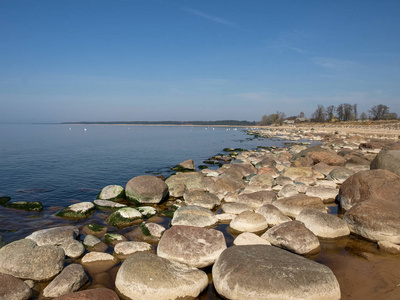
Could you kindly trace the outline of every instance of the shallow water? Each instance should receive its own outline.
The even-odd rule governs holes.
[[[0,207],[0,233],[7,243],[25,237],[36,230],[66,224],[75,225],[82,229],[85,224],[95,223],[106,225],[105,220],[111,212],[97,210],[91,218],[84,220],[66,220],[53,216],[59,209],[74,203],[84,201],[93,201],[102,187],[111,184],[118,184],[123,186],[133,177],[147,173],[167,175],[171,174],[170,168],[187,159],[194,159],[197,166],[207,159],[219,153],[226,147],[252,149],[257,147],[282,146],[285,141],[261,139],[253,139],[240,129],[236,130],[223,128],[185,127],[118,126],[22,125],[0,125],[0,196],[10,196],[13,201],[41,201],[44,206],[43,212],[28,212]],[[383,255],[374,243],[352,236],[345,238],[330,240],[321,240],[321,252],[312,259],[331,268],[340,283],[343,299],[400,299],[400,258],[396,256]],[[115,277],[120,264],[107,270],[102,270],[97,267],[86,268],[90,276],[89,288],[105,286],[114,289]],[[109,231],[125,235],[131,240],[142,240],[137,226],[120,229],[108,225]],[[200,299],[220,299],[211,283],[211,268],[206,268],[210,281],[209,287],[200,295]],[[223,232],[228,246],[232,245],[234,237],[226,224],[221,224],[216,228]],[[163,217],[155,217],[151,220],[168,228],[171,218]],[[329,205],[330,213],[338,214],[337,205]],[[47,283],[40,283],[34,288],[38,291],[42,290]],[[107,252],[112,253],[113,247],[108,247]]]

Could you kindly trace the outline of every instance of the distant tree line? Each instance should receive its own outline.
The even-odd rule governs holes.
[[[318,122],[350,121],[359,120],[359,119],[364,120],[368,119],[377,120],[391,120],[399,118],[396,113],[390,111],[388,106],[381,104],[373,106],[372,108],[368,110],[368,116],[364,111],[358,116],[358,109],[357,104],[342,103],[336,107],[331,105],[326,108],[320,104],[318,105],[316,110],[312,113],[311,117],[311,121]]]
[[[319,104],[316,109],[312,114],[310,120],[314,122],[324,122],[347,121],[365,120],[369,119],[374,120],[394,120],[399,118],[396,113],[390,111],[388,106],[381,104],[373,106],[372,108],[368,110],[368,114],[363,111],[359,116],[357,104],[343,103],[337,106],[331,105],[325,108],[323,105]],[[258,124],[262,126],[269,125],[281,125],[286,120],[291,120],[295,121],[297,120],[304,121],[305,117],[303,111],[297,116],[291,116],[285,119],[285,113],[277,111],[276,113],[268,115],[263,115],[260,122]]]

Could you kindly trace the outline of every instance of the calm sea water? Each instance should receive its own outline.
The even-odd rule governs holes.
[[[133,177],[145,174],[160,174],[167,175],[171,173],[170,168],[187,159],[193,159],[198,167],[205,160],[221,152],[225,147],[253,149],[259,146],[280,146],[282,142],[263,139],[252,140],[242,129],[224,128],[162,126],[64,125],[0,124],[0,196],[9,196],[14,201],[41,201],[45,207],[42,213],[24,212],[0,207],[0,232],[7,241],[16,239],[30,233],[33,228],[47,227],[55,223],[60,223],[64,221],[53,216],[56,210],[74,203],[84,201],[93,201],[102,187],[112,184],[124,186]]]

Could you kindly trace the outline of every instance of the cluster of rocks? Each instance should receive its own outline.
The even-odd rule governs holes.
[[[193,161],[185,161],[174,169],[181,171],[164,180],[150,175],[136,176],[123,187],[113,185],[105,187],[94,201],[74,204],[56,213],[61,218],[86,219],[98,210],[103,210],[104,224],[90,224],[83,227],[67,226],[39,230],[26,237],[3,246],[0,250],[0,299],[28,299],[35,297],[62,299],[196,299],[212,283],[219,295],[228,299],[340,299],[341,293],[337,278],[329,268],[313,261],[311,257],[320,251],[320,239],[335,239],[352,234],[358,235],[376,243],[387,252],[400,253],[400,199],[397,194],[400,187],[400,144],[392,144],[380,150],[384,144],[347,137],[315,135],[295,132],[293,137],[287,132],[283,138],[290,140],[316,139],[321,141],[321,145],[310,147],[304,145],[248,151],[235,151],[231,162],[216,170],[206,169],[196,172]],[[116,269],[115,290],[100,286],[90,289],[85,289],[91,282],[91,269],[103,274],[112,268]],[[142,233],[127,235],[107,232],[111,228],[131,228]],[[338,201],[344,213],[343,217],[328,212]],[[217,229],[227,227],[234,239],[232,246],[227,242],[223,232]],[[170,225],[167,229],[159,224],[159,216],[171,216]],[[49,283],[43,290],[39,282]],[[212,269],[210,279],[206,271]]]

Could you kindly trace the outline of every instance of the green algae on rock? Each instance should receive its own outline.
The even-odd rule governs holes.
[[[75,204],[74,204],[67,207],[63,209],[56,213],[56,216],[69,219],[83,219],[87,218],[93,214],[95,210],[96,209],[94,204],[90,202],[83,202]]]
[[[5,207],[22,210],[31,211],[41,211],[43,210],[43,206],[41,202],[37,201],[30,202],[24,201],[19,201],[17,202],[9,202],[4,204]]]
[[[106,220],[107,223],[113,226],[121,227],[125,227],[130,226],[136,223],[140,220],[142,219],[142,215],[139,211],[134,208],[129,207],[125,207],[118,210],[110,215]]]

